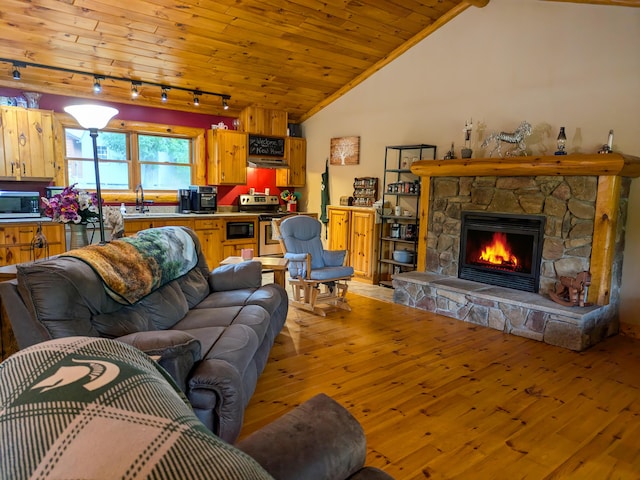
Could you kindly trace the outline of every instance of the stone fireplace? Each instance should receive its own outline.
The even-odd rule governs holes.
[[[573,155],[562,157],[521,157],[502,159],[477,159],[416,162],[411,170],[422,177],[422,188],[418,259],[418,271],[394,276],[394,298],[396,302],[575,350],[582,350],[617,332],[619,292],[624,245],[624,233],[630,177],[640,176],[640,159],[616,154],[602,155]],[[540,261],[530,269],[534,272],[533,288],[513,289],[503,282],[483,281],[482,274],[471,282],[461,263],[461,248],[467,248],[463,235],[463,216],[473,217],[496,215],[521,218],[542,217],[544,221],[538,252]],[[565,307],[550,300],[548,293],[554,291],[559,276],[571,276],[588,269],[593,278],[588,297],[591,307]]]

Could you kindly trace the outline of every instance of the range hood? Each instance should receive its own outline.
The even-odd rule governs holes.
[[[249,157],[247,163],[249,167],[264,168],[288,168],[288,164],[284,158],[269,158]]]

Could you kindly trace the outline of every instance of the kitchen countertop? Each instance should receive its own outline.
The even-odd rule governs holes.
[[[192,219],[215,218],[244,217],[258,217],[261,213],[253,212],[218,212],[211,214],[188,213],[164,212],[149,212],[144,214],[138,213],[129,214],[124,215],[124,221],[131,220],[139,220],[159,218],[181,218]],[[0,225],[8,224],[45,223],[49,223],[53,221],[48,217],[25,217],[21,218],[0,219]],[[307,212],[296,212],[302,214]]]

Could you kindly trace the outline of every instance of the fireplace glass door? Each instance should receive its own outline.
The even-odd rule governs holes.
[[[464,279],[531,292],[538,292],[545,220],[545,216],[504,214],[477,212],[462,212],[461,242],[458,277]]]

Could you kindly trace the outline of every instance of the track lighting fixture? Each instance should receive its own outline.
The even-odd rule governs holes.
[[[141,84],[141,82],[133,81],[131,83],[131,97],[133,98],[137,98],[139,95],[138,86],[142,85]]]
[[[140,95],[140,86],[145,85],[161,88],[161,99],[163,103],[168,101],[168,90],[174,89],[183,92],[187,92],[191,94],[193,98],[193,106],[199,106],[201,97],[207,95],[221,97],[224,111],[229,108],[228,101],[231,97],[226,94],[186,88],[151,82],[147,82],[140,80],[135,80],[107,75],[99,75],[84,71],[27,62],[23,62],[5,58],[0,58],[0,63],[7,63],[13,65],[12,72],[13,79],[17,81],[21,80],[21,68],[31,67],[50,70],[78,75],[87,76],[91,75],[94,79],[93,86],[93,90],[96,94],[101,93],[102,89],[101,81],[108,79],[114,81],[129,82],[131,86],[131,98],[134,99]]]
[[[93,90],[96,94],[101,92],[102,91],[102,87],[100,81],[104,79],[104,77],[95,75],[94,78]]]

